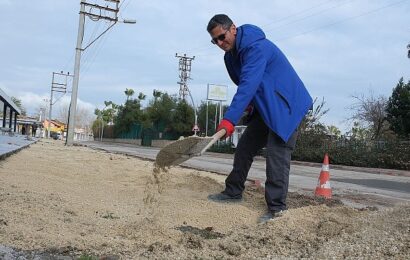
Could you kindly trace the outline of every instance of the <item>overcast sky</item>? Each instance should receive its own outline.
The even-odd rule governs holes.
[[[376,96],[382,95],[388,97],[402,76],[406,82],[410,79],[410,61],[407,57],[407,46],[410,42],[410,0],[351,0],[269,1],[255,0],[251,1],[237,0],[214,1],[196,0],[157,1],[121,0],[120,20],[126,18],[138,20],[134,25],[120,23],[82,53],[79,91],[78,89],[79,106],[92,110],[96,107],[101,108],[106,99],[118,104],[123,104],[126,98],[124,90],[131,87],[137,93],[142,92],[151,98],[154,88],[174,95],[179,92],[178,62],[175,53],[194,56],[189,87],[197,104],[206,99],[207,83],[227,84],[230,100],[237,89],[230,80],[223,63],[223,51],[211,44],[206,28],[208,21],[216,13],[227,13],[237,25],[248,23],[257,25],[263,29],[268,37],[285,53],[313,97],[324,98],[329,112],[322,121],[327,124],[333,124],[345,131],[350,127],[343,121],[351,114],[347,108],[355,101],[351,96],[355,94],[367,94],[372,90]],[[50,98],[52,72],[64,71],[73,74],[75,49],[79,18],[80,0],[57,0],[28,1],[0,0],[0,88],[9,95],[21,99],[24,106],[31,115]],[[104,21],[93,21],[86,17],[84,41],[83,47],[110,25]],[[57,116],[60,106],[69,102],[71,94],[67,93],[55,103],[53,116]],[[104,0],[88,0],[89,3],[103,4]]]

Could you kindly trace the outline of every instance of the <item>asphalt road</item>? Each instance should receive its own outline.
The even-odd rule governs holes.
[[[330,164],[330,180],[333,196],[352,206],[361,207],[373,206],[380,207],[388,207],[402,203],[410,203],[410,172],[406,171],[394,171],[395,175],[391,175],[391,171],[382,171],[379,169],[375,169],[351,167],[333,167]],[[289,190],[304,193],[313,193],[316,187],[321,168],[321,164],[315,165],[308,163],[292,162],[290,173],[290,177]],[[191,158],[180,166],[227,175],[231,171],[232,167],[233,156],[228,154],[206,153],[203,156]],[[94,149],[104,150],[108,152],[125,154],[148,160],[155,160],[156,156],[160,149],[158,148],[138,146],[129,144],[90,141],[78,143]],[[261,180],[262,186],[265,179],[265,160],[261,157],[256,157],[248,176],[249,180]]]

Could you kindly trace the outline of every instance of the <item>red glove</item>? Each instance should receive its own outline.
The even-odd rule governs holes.
[[[217,132],[222,129],[225,129],[226,133],[223,137],[224,138],[226,138],[232,135],[235,129],[233,124],[229,121],[225,119],[223,119],[220,123],[217,128]]]

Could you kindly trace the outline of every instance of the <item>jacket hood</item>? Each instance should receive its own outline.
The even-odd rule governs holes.
[[[236,48],[239,52],[244,48],[255,42],[266,38],[266,37],[263,31],[258,27],[254,25],[246,24],[243,25],[238,27],[237,29],[236,44]]]

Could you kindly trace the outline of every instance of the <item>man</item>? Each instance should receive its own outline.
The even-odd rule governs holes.
[[[305,115],[312,105],[312,99],[301,80],[283,53],[270,41],[265,36],[264,32],[256,26],[247,24],[237,27],[227,15],[217,14],[209,22],[207,28],[213,43],[225,51],[224,60],[229,75],[233,82],[238,86],[237,91],[217,130],[226,129],[225,138],[230,136],[234,131],[234,127],[238,122],[245,111],[248,112],[248,125],[237,146],[234,158],[233,168],[225,182],[225,190],[221,193],[209,195],[209,199],[216,202],[234,202],[241,201],[245,182],[254,157],[260,149],[266,146],[266,169],[265,198],[268,208],[268,212],[260,218],[259,222],[263,222],[281,215],[286,208],[286,200],[288,189],[291,154],[295,146],[298,126]]]

